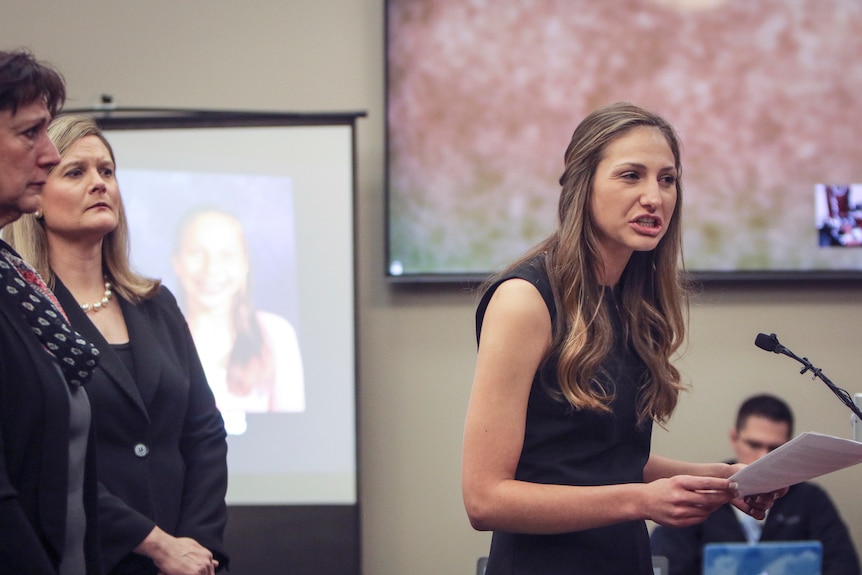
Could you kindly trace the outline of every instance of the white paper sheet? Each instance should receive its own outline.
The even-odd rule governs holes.
[[[862,443],[850,440],[812,432],[805,432],[759,459],[729,478],[739,483],[739,490],[742,496],[761,493],[766,493],[848,467],[862,462]]]

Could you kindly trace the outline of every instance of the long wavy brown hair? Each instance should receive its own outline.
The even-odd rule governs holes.
[[[113,285],[113,290],[132,304],[156,296],[161,281],[140,276],[131,267],[129,255],[130,251],[127,219],[121,197],[118,212],[118,225],[102,239],[102,265],[104,274]],[[49,287],[54,287],[55,275],[50,265],[47,235],[44,228],[44,221],[33,214],[24,214],[19,219],[3,228],[3,238],[27,261],[37,270]],[[48,129],[49,136],[56,146],[61,157],[65,157],[72,145],[87,136],[97,136],[106,147],[116,168],[116,162],[113,150],[97,123],[92,117],[81,114],[60,115],[52,121]]]
[[[677,201],[666,233],[653,251],[633,252],[617,287],[624,337],[645,364],[648,373],[639,397],[638,417],[641,424],[651,419],[661,424],[666,423],[675,409],[680,391],[684,389],[679,372],[670,360],[684,342],[688,308],[688,283],[682,260],[681,212],[683,203],[682,174],[679,139],[673,127],[660,116],[629,103],[617,103],[599,109],[587,116],[575,130],[565,154],[565,170],[560,180],[562,188],[559,200],[557,230],[532,250],[488,282],[493,281],[517,267],[542,255],[553,291],[557,313],[552,342],[544,361],[556,356],[559,392],[574,408],[610,412],[614,389],[599,384],[603,364],[613,347],[614,334],[609,313],[603,304],[605,293],[597,272],[602,268],[599,235],[590,209],[596,170],[608,145],[634,128],[642,126],[657,128],[663,134],[672,152],[678,177],[676,181]]]

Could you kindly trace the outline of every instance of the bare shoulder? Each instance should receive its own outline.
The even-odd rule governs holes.
[[[526,280],[518,278],[514,278],[505,281],[499,285],[489,302],[486,314],[487,319],[491,319],[495,316],[503,316],[517,323],[525,322],[531,324],[535,323],[536,327],[550,327],[550,315],[546,304],[538,289],[533,284]]]
[[[552,326],[549,311],[538,289],[528,281],[516,278],[503,282],[491,297],[485,314],[480,341],[480,349],[485,345],[502,345],[510,351],[540,357],[550,343]]]

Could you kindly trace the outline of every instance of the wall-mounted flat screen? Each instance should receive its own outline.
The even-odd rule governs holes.
[[[394,281],[484,279],[554,231],[564,150],[576,125],[589,111],[616,101],[631,101],[664,115],[679,131],[683,145],[685,265],[696,276],[708,279],[862,278],[862,248],[858,250],[862,205],[853,190],[862,182],[862,59],[862,5],[856,0],[525,0],[388,0],[386,4],[387,276]],[[849,202],[824,203],[826,187],[849,191]]]

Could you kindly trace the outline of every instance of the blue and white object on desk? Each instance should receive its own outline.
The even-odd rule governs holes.
[[[703,575],[821,575],[822,561],[822,544],[818,541],[795,541],[791,542],[765,542],[756,544],[738,543],[711,543],[704,546],[704,554]]]

